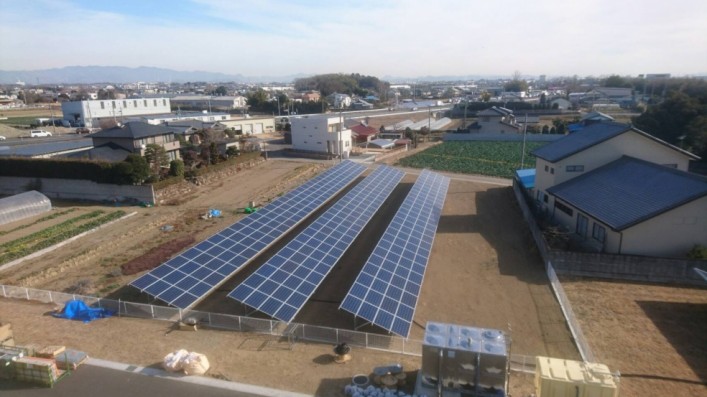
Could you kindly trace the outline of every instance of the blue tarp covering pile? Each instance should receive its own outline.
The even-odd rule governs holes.
[[[88,306],[81,300],[69,300],[65,305],[61,312],[54,314],[55,317],[60,318],[64,318],[72,320],[78,320],[87,323],[100,318],[109,317],[113,315],[113,312],[102,308],[92,308]]]

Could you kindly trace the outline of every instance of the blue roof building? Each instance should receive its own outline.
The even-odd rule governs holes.
[[[690,161],[699,157],[665,142],[629,125],[611,122],[602,122],[589,125],[577,132],[535,150],[536,162],[534,186],[531,192],[539,209],[547,214],[556,222],[568,229],[582,245],[595,251],[622,254],[661,256],[683,256],[696,244],[707,245],[707,179],[687,172]]]

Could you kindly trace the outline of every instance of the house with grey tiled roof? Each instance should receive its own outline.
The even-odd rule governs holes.
[[[146,147],[148,144],[157,144],[163,147],[169,156],[170,160],[179,159],[180,142],[175,136],[183,131],[183,129],[165,125],[152,125],[144,122],[135,121],[105,129],[97,132],[91,135],[94,147],[98,148],[103,145],[112,144],[122,148],[132,153],[138,153],[144,156]]]
[[[477,114],[478,119],[477,124],[479,127],[481,133],[503,134],[510,133],[517,134],[521,132],[520,126],[516,121],[515,117],[512,110],[501,107],[493,106],[493,107],[480,111]]]
[[[537,207],[555,222],[566,227],[583,246],[596,251],[609,253],[660,256],[682,256],[696,244],[707,245],[707,179],[687,172],[689,162],[700,157],[665,142],[629,125],[611,122],[593,124],[550,144],[537,149],[533,153],[536,157],[535,177],[531,193],[536,200]]]

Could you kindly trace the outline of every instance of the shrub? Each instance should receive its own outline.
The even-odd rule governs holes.
[[[707,247],[704,246],[699,244],[697,244],[693,246],[693,247],[686,255],[688,259],[707,260]]]
[[[170,170],[169,175],[174,176],[180,177],[184,175],[185,166],[183,161],[178,159],[176,160],[172,160],[170,163]]]

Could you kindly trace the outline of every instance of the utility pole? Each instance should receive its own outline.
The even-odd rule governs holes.
[[[526,140],[527,124],[527,120],[528,116],[526,112],[525,116],[525,120],[523,134],[522,154],[521,163],[521,167],[519,168],[523,169],[524,167],[524,162],[526,146]]]

